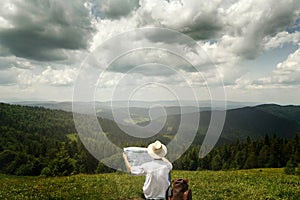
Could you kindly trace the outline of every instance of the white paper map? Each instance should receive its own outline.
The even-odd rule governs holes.
[[[152,161],[153,159],[152,157],[148,155],[147,150],[147,148],[139,147],[127,147],[123,149],[131,166],[139,166],[143,164],[144,163]]]

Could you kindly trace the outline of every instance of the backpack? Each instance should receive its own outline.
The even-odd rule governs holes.
[[[169,200],[192,200],[192,192],[188,187],[189,180],[187,179],[174,179],[168,188],[166,192],[166,199]]]

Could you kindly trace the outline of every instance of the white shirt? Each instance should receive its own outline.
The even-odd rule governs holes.
[[[145,184],[144,182],[143,190],[144,194],[147,199],[149,198],[154,199],[164,199],[165,197],[165,193],[170,183],[169,180],[169,173],[172,169],[172,163],[161,160],[153,160],[153,161],[145,163],[140,166],[132,166],[131,169],[131,174],[136,175],[146,175]]]

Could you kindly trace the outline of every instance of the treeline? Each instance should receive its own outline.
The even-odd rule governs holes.
[[[74,173],[94,173],[98,166],[98,161],[88,153],[84,146],[77,138],[72,113],[59,110],[53,110],[37,107],[30,107],[0,103],[0,173],[16,175],[39,175],[41,174],[49,176],[56,175],[68,175]],[[108,170],[104,166],[103,170]]]
[[[179,160],[175,161],[174,166],[175,169],[184,170],[220,170],[239,169],[262,168],[279,168],[288,166],[295,167],[300,163],[300,140],[297,134],[293,139],[289,140],[276,137],[276,135],[270,138],[267,134],[263,139],[252,141],[249,137],[244,143],[238,140],[230,144],[223,145],[223,146],[214,148],[207,156],[202,159],[198,157],[200,147],[198,146],[191,147]]]

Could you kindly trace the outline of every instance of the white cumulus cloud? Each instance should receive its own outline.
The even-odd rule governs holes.
[[[266,42],[264,46],[266,50],[274,48],[281,47],[285,44],[290,43],[295,45],[300,42],[300,32],[289,33],[286,31],[281,32],[277,33],[274,37],[270,37],[270,36],[266,38],[265,39]]]
[[[279,88],[281,87],[286,88],[286,87],[290,88],[299,87],[300,83],[300,48],[298,48],[295,52],[289,55],[287,59],[283,62],[279,63],[277,66],[270,75],[271,76],[261,78],[256,81],[253,81],[251,85],[256,88]]]

